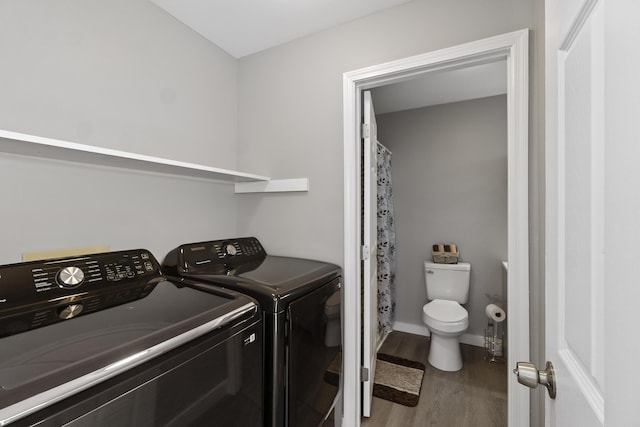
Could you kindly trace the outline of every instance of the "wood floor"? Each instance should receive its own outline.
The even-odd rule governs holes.
[[[507,374],[506,365],[501,362],[491,363],[484,360],[484,348],[462,345],[462,350],[464,365],[463,369],[457,372],[444,372],[430,366],[427,361],[429,342],[425,337],[394,331],[387,338],[379,352],[390,354],[424,363],[426,367],[419,403],[416,407],[407,407],[374,397],[371,417],[362,419],[362,427],[507,427]]]

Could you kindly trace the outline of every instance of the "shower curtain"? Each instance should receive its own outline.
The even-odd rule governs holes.
[[[392,194],[391,161],[391,152],[385,147],[378,143],[377,150],[377,250],[378,291],[378,331],[380,336],[392,332],[395,306],[394,286],[395,278],[395,237],[394,212]]]

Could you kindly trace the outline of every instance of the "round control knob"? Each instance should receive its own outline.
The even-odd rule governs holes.
[[[237,250],[236,247],[232,244],[227,244],[224,249],[225,255],[226,256],[234,256],[237,254]]]
[[[84,280],[84,272],[80,268],[73,266],[69,266],[71,267],[66,267],[61,270],[60,271],[57,276],[59,285],[64,288],[74,288],[80,285]]]
[[[67,306],[61,310],[60,309],[59,316],[62,319],[70,319],[76,316],[81,313],[83,309],[83,305],[78,303],[79,304],[72,304]]]

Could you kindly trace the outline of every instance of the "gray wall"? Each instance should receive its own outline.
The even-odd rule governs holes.
[[[53,2],[41,0],[4,0],[0,5],[0,129],[228,168],[236,168],[237,100],[237,61],[146,0],[64,0]],[[0,194],[3,200],[0,215],[0,263],[19,261],[21,252],[109,243],[113,250],[145,246],[161,259],[173,246],[185,241],[236,235],[236,201],[232,187],[203,181],[6,155],[0,152]]]
[[[542,93],[544,1],[538,0],[502,0],[474,1],[418,0],[236,61],[145,0],[29,0],[3,0],[0,5],[0,128],[89,144],[270,175],[277,178],[310,177],[311,192],[304,194],[231,196],[229,187],[197,181],[127,172],[118,181],[115,170],[107,172],[114,182],[105,182],[107,170],[2,155],[0,194],[3,198],[0,263],[15,261],[21,251],[109,242],[114,249],[145,245],[159,256],[182,241],[253,233],[262,239],[270,252],[306,256],[342,263],[342,187],[342,76],[344,72],[522,28],[533,28],[531,63],[531,243],[533,348],[542,349],[541,307],[543,302],[543,172],[543,104]],[[113,221],[113,200],[100,199],[75,211],[58,205],[47,206],[45,221],[38,198],[44,193],[62,192],[82,180],[104,189],[115,198],[117,190],[136,184],[145,191],[143,203],[134,195],[116,195],[123,209],[147,221],[145,236],[123,232]],[[190,205],[188,217],[176,220],[176,206],[159,202],[177,196]],[[95,227],[82,226],[76,232],[80,215],[91,216]],[[52,230],[71,230],[64,240]],[[235,224],[236,203],[240,228]]]
[[[393,196],[396,219],[397,270],[396,279],[396,321],[423,328],[422,307],[427,301],[425,286],[423,262],[431,259],[431,245],[437,243],[457,243],[462,261],[471,263],[470,297],[466,307],[469,313],[469,334],[483,336],[487,321],[484,310],[489,301],[485,294],[502,296],[502,261],[507,259],[507,124],[506,95],[492,97],[378,115],[378,140],[393,152],[392,159]]]
[[[530,256],[531,340],[533,359],[544,360],[544,283],[544,83],[544,0],[500,0],[476,1],[416,0],[239,60],[239,164],[243,169],[282,178],[305,176],[310,177],[310,192],[303,195],[246,195],[239,198],[239,226],[242,234],[253,234],[264,240],[271,251],[329,260],[343,264],[343,174],[342,73],[369,66],[524,28],[532,29],[530,44],[530,199]],[[543,419],[543,405],[538,393],[532,393],[532,425],[539,425]]]
[[[232,185],[217,184],[197,179],[180,178],[121,169],[92,166],[9,155],[0,155],[0,190],[3,200],[0,216],[1,243],[0,248],[0,264],[18,262],[24,252],[108,244],[112,250],[147,248],[161,261],[168,251],[181,243],[212,238],[232,237],[235,233],[235,196]]]
[[[239,59],[239,161],[242,169],[281,178],[306,176],[310,178],[310,192],[305,195],[277,197],[257,195],[242,196],[240,203],[239,225],[246,234],[254,234],[264,239],[273,252],[300,255],[343,263],[343,171],[342,76],[345,72],[482,38],[533,26],[534,5],[532,0],[507,1],[503,0],[450,2],[442,0],[416,0],[408,3],[263,52]]]
[[[228,168],[236,167],[237,99],[237,61],[146,0],[64,0],[53,2],[42,0],[5,0],[0,3],[0,52],[2,59],[0,70],[0,128],[24,133]]]

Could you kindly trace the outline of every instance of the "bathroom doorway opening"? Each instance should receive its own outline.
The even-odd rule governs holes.
[[[511,33],[351,72],[344,74],[344,137],[345,203],[344,208],[345,230],[344,290],[345,306],[360,310],[362,299],[360,291],[361,269],[361,207],[362,183],[360,178],[362,97],[363,91],[410,80],[432,73],[458,70],[499,61],[506,61],[508,134],[507,141],[508,220],[507,257],[509,271],[507,287],[508,299],[507,313],[510,313],[508,363],[529,358],[528,194],[528,30]],[[344,404],[343,425],[360,425],[362,391],[360,385],[362,347],[361,326],[361,312],[345,317],[344,380]],[[529,425],[529,392],[513,385],[516,379],[509,377],[508,410],[509,425]]]

